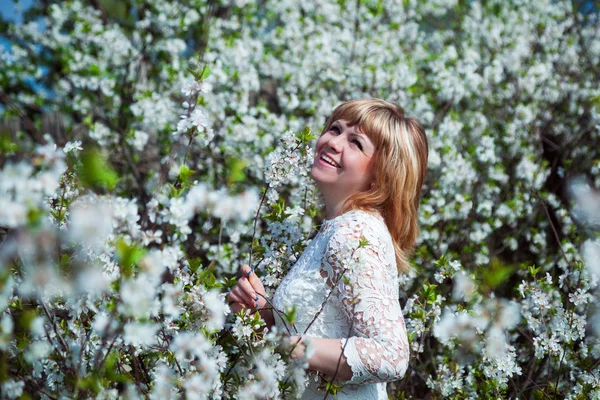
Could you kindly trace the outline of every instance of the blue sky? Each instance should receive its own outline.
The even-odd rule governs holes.
[[[19,10],[25,10],[33,4],[33,0],[19,0],[17,6],[13,0],[0,0],[0,13],[4,18],[16,21],[17,22],[22,22],[22,16]]]
[[[18,5],[12,0],[0,0],[0,14],[3,18],[20,23],[22,22],[22,11],[27,9],[33,4],[33,0],[19,0]],[[9,41],[2,37],[0,37],[0,45],[10,49],[10,45]]]

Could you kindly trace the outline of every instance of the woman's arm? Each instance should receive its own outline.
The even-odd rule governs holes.
[[[408,366],[409,354],[409,344],[404,320],[398,298],[398,283],[393,247],[384,223],[369,217],[359,216],[339,225],[329,242],[324,256],[323,269],[329,276],[332,288],[351,329],[347,338],[331,339],[321,339],[316,342],[315,352],[309,359],[309,366],[314,365],[315,369],[333,376],[339,360],[343,375],[337,374],[340,380],[348,376],[346,366],[351,370],[349,383],[373,383],[397,380],[403,377]],[[335,346],[332,342],[321,342],[321,340],[336,340]]]
[[[314,351],[308,361],[308,369],[320,372],[326,375],[340,380],[347,381],[352,378],[352,371],[343,353],[340,339],[316,338],[310,338],[310,345]],[[305,356],[306,346],[299,336],[292,336],[291,339],[292,346],[297,343],[292,352],[292,358],[297,359]]]
[[[328,338],[320,338],[292,336],[290,340],[293,349],[292,358],[303,358],[307,352],[304,341],[308,342],[312,353],[308,359],[308,369],[320,372],[332,378],[353,383],[372,383],[399,379],[404,375],[408,362],[408,343],[405,326],[398,300],[388,294],[395,292],[383,282],[395,282],[396,280],[380,280],[378,285],[372,281],[378,274],[373,272],[367,265],[363,269],[364,274],[355,275],[340,291],[345,314],[352,319],[356,335],[348,339]],[[346,353],[352,358],[350,363]],[[365,311],[369,317],[365,319]]]

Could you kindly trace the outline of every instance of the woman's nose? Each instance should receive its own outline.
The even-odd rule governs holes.
[[[344,139],[342,138],[343,134],[341,134],[331,138],[328,142],[329,147],[331,147],[334,151],[339,152],[342,150],[343,144]]]

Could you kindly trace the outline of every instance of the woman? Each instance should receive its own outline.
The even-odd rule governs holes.
[[[317,142],[311,174],[323,195],[327,217],[318,233],[276,290],[272,302],[276,310],[284,310],[286,306],[297,306],[297,317],[295,327],[286,327],[278,312],[273,313],[265,299],[265,290],[259,279],[247,265],[242,267],[243,275],[230,293],[228,301],[235,312],[243,308],[258,309],[267,325],[292,330],[293,342],[309,340],[314,351],[308,359],[308,368],[330,380],[334,378],[345,387],[331,398],[346,399],[387,399],[385,382],[400,379],[406,372],[409,355],[409,343],[398,297],[398,273],[409,269],[408,259],[418,233],[417,214],[421,189],[426,170],[428,150],[426,134],[416,119],[405,117],[402,107],[385,101],[374,99],[349,101],[338,106],[328,120]],[[312,378],[302,399],[323,398],[325,392],[318,389],[319,383]],[[306,347],[301,343],[295,348],[293,356],[301,358]]]

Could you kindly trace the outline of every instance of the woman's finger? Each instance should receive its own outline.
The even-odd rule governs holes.
[[[232,289],[231,293],[234,295],[237,302],[240,302],[245,304],[252,308],[253,307],[255,306],[256,301],[255,301],[253,296],[247,294],[238,284]]]
[[[227,297],[227,301],[228,303],[245,302],[244,299],[240,298],[235,292],[232,288]]]
[[[264,295],[265,293],[265,289],[261,281],[258,277],[253,271],[249,276],[248,278],[249,282],[252,286],[255,291]]]
[[[236,302],[236,303],[232,303],[230,304],[230,308],[234,314],[236,314],[240,312],[242,310],[248,307],[244,304],[246,303]]]
[[[240,273],[242,277],[249,277],[253,272],[249,265],[247,264],[245,264],[240,267]]]
[[[258,296],[256,292],[246,277],[241,277],[243,278],[238,279],[238,284],[237,286],[241,288],[252,300],[254,307],[258,301]]]
[[[261,281],[256,274],[248,265],[244,265],[240,268],[241,272],[242,270],[243,276],[247,276],[247,278],[250,284],[253,288],[254,292],[256,292],[264,295],[265,294],[265,290],[263,285]]]

